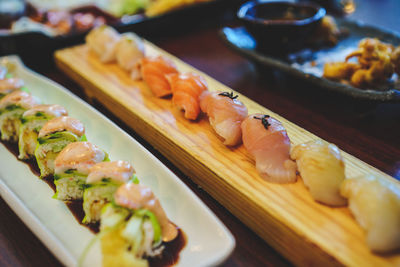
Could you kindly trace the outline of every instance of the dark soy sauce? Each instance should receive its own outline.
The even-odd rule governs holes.
[[[148,258],[149,264],[152,267],[164,267],[171,266],[175,264],[179,261],[179,252],[183,249],[187,242],[187,238],[182,230],[178,228],[178,235],[173,241],[169,242],[163,242],[164,249],[160,257]],[[87,225],[82,223],[85,214],[83,210],[83,201],[81,200],[74,201],[64,202],[67,206],[79,224],[80,224],[86,227],[95,234],[99,232],[99,223],[91,224]],[[7,149],[10,152],[19,160],[18,157],[19,153],[18,149],[18,145],[19,144],[15,143],[0,141]],[[35,159],[31,159],[27,160],[23,160],[30,168],[33,174],[40,177],[40,171],[38,167]],[[42,180],[48,184],[53,190],[55,192],[56,190],[53,176],[48,176],[42,179]]]
[[[65,203],[78,222],[89,229],[94,233],[98,233],[99,231],[99,223],[87,224],[83,224],[82,222],[85,215],[85,213],[83,209],[83,201],[81,200],[73,200],[75,201],[71,201],[65,202]]]
[[[173,241],[169,242],[163,242],[164,247],[165,247],[160,257],[148,258],[149,264],[152,267],[163,267],[170,266],[176,264],[179,260],[179,254],[182,249],[183,249],[187,242],[186,236],[182,230],[178,228],[178,235]]]

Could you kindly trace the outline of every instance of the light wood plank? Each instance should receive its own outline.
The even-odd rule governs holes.
[[[334,266],[338,265],[361,266],[371,266],[400,265],[400,254],[380,255],[371,253],[364,242],[365,235],[353,218],[347,208],[332,208],[314,202],[300,178],[296,184],[282,185],[268,183],[260,178],[255,169],[254,162],[242,145],[234,148],[225,147],[212,130],[205,115],[195,122],[187,121],[181,112],[174,108],[170,99],[160,99],[153,96],[146,84],[140,81],[132,81],[127,73],[114,64],[103,64],[84,45],[56,51],[55,55],[57,66],[81,85],[89,96],[96,99],[112,112],[124,121],[176,165],[196,183],[203,187],[206,191],[287,258],[297,265],[305,265]],[[244,96],[239,93],[239,99],[248,107],[249,113],[261,112],[273,116],[281,121],[286,128],[292,143],[297,144],[317,138],[317,137]],[[157,55],[162,54],[173,59],[181,72],[191,71],[201,74],[206,78],[210,90],[232,91],[231,89],[153,45],[146,41],[146,50],[148,55]],[[367,173],[371,173],[380,176],[384,179],[394,179],[384,173],[348,154],[343,152],[346,165],[346,175],[350,177]]]

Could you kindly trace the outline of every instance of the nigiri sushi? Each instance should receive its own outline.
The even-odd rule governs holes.
[[[118,65],[122,68],[130,73],[132,79],[136,80],[141,78],[140,71],[140,62],[143,57],[144,59],[145,52],[145,48],[142,40],[136,34],[132,33],[126,33],[121,35],[121,37],[116,46],[116,57]]]
[[[19,159],[27,159],[35,155],[34,154],[37,142],[38,134],[40,130],[46,122],[53,118],[68,115],[64,107],[57,105],[37,105],[32,108],[24,112],[21,118],[21,125],[19,131],[19,138],[18,142],[19,148]]]
[[[177,67],[175,65],[172,61],[166,58],[161,56],[155,57],[146,57],[142,59],[141,64],[141,75],[143,79],[156,97],[162,97],[170,95],[172,93],[171,88],[165,75],[171,74],[178,73]]]
[[[101,62],[106,63],[110,63],[116,60],[116,46],[120,38],[120,34],[113,28],[109,26],[103,25],[98,27],[91,30],[85,39],[89,49],[93,51],[99,58]]]
[[[138,183],[133,166],[129,162],[118,160],[120,161],[106,162],[98,163],[92,166],[89,170],[83,195],[83,209],[85,213],[85,216],[83,220],[84,223],[93,223],[100,220],[101,211],[104,205],[110,202],[113,198],[113,196],[118,187],[123,184],[129,182]]]
[[[19,131],[21,123],[20,119],[24,112],[29,109],[38,104],[38,101],[30,94],[26,92],[18,90],[11,93],[7,95],[0,100],[0,118],[1,140],[8,141],[17,142],[19,135]]]
[[[173,240],[177,237],[178,233],[176,226],[169,221],[166,214],[159,201],[154,194],[151,189],[143,185],[130,183],[120,186],[114,195],[114,201],[105,206],[101,215],[100,231],[102,252],[103,256],[103,266],[121,266],[127,262],[133,263],[139,261],[141,266],[146,266],[146,258],[159,256],[164,248],[162,242],[168,242]]]
[[[267,181],[277,183],[292,183],[296,181],[296,163],[290,159],[290,141],[286,131],[282,124],[276,119],[264,114],[252,114],[247,117],[241,125],[243,137],[243,144],[252,157],[254,157],[256,162],[256,168],[260,176]]]
[[[4,97],[6,95],[10,93],[23,87],[24,85],[24,83],[22,79],[16,78],[6,78],[4,79],[0,79],[0,99]]]
[[[66,116],[54,118],[45,123],[39,132],[37,141],[37,146],[35,150],[35,155],[40,171],[42,177],[54,174],[54,160],[64,147],[70,143],[80,141],[86,141],[84,125],[79,120]]]
[[[91,167],[98,163],[108,159],[108,157],[106,153],[95,145],[89,142],[73,142],[64,147],[60,153],[57,156],[54,162],[54,183],[56,187],[56,193],[54,197],[60,200],[68,201],[69,200],[77,200],[82,199],[87,176]]]
[[[339,149],[333,144],[328,143],[321,140],[315,140],[295,146],[291,152],[291,158],[296,161],[300,174],[305,184],[308,188],[312,196],[315,200],[328,205],[337,206],[346,205],[347,201],[340,194],[340,187],[345,178],[344,163]]]
[[[200,106],[202,111],[208,115],[211,126],[212,126],[217,134],[224,140],[223,143],[228,146],[234,146],[240,144],[242,141],[242,135],[241,122],[247,117],[248,113],[247,107],[242,102],[237,99],[237,96],[233,96],[233,93],[223,92],[216,92],[204,91],[200,96]]]
[[[207,83],[203,77],[199,75],[192,73],[180,73],[182,74],[174,73],[166,76],[172,91],[173,96],[172,99],[174,105],[185,112],[184,114],[185,118],[192,120],[196,120],[200,112],[200,102],[199,97],[202,92],[208,90]]]
[[[344,197],[348,198],[350,210],[359,224],[366,232],[366,241],[368,246],[372,251],[379,252],[389,252],[400,248],[400,188],[391,181],[369,175],[362,177],[358,177],[345,180],[342,184],[340,192]]]

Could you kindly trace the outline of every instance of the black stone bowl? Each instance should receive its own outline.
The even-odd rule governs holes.
[[[319,24],[326,13],[325,9],[317,5],[309,3],[304,3],[280,2],[263,0],[245,2],[239,9],[237,13],[238,18],[242,21],[247,30],[254,38],[257,42],[257,49],[272,52],[284,53],[302,48],[304,41],[312,34]]]

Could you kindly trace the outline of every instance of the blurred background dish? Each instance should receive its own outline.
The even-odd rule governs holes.
[[[264,50],[284,52],[295,49],[301,46],[309,35],[313,33],[320,24],[326,13],[325,9],[317,5],[310,3],[294,3],[286,1],[279,1],[259,0],[257,1],[249,1],[241,6],[237,14],[239,20],[241,20],[248,31],[257,41],[258,47]]]
[[[192,0],[188,1],[176,0],[172,1],[160,0],[155,1],[141,0],[75,0],[71,1],[53,0],[42,1],[38,0],[0,0],[0,55],[18,54],[29,67],[37,62],[48,62],[47,69],[52,63],[52,53],[57,49],[73,45],[82,42],[89,29],[104,23],[112,26],[120,32],[133,31],[145,37],[159,33],[165,33],[194,26],[205,22],[207,17],[214,16],[214,17],[232,7],[236,8],[240,0]]]

